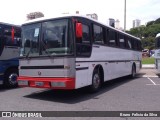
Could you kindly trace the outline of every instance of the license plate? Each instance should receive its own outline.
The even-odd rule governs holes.
[[[45,84],[42,82],[35,82],[35,85],[38,86],[43,86]]]

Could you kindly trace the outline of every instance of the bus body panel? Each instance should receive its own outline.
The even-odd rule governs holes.
[[[47,58],[42,59],[36,58],[32,58],[31,60],[21,59],[20,62],[20,71],[19,69],[20,77],[17,79],[20,81],[27,81],[29,82],[28,86],[33,87],[41,87],[57,89],[74,89],[75,87],[75,63],[75,58],[52,58],[53,57],[46,59]],[[73,84],[70,86],[71,85],[66,85],[66,87],[53,87],[51,86],[51,82],[55,82],[53,81],[58,82],[63,82],[66,84]],[[42,86],[36,85],[36,82],[43,82],[44,85]]]
[[[76,87],[79,88],[83,86],[91,85],[92,81],[92,77],[95,66],[100,65],[101,65],[105,73],[104,76],[104,81],[110,80],[113,79],[120,77],[126,76],[131,74],[132,66],[134,62],[136,65],[136,71],[137,73],[140,69],[141,52],[134,51],[109,47],[98,45],[97,44],[95,48],[94,46],[96,45],[93,45],[92,53],[90,58],[76,58],[76,69],[78,65],[80,69],[81,67],[81,70],[76,70],[76,81],[77,83],[81,83],[83,85],[78,84],[76,85],[81,85]]]
[[[14,58],[17,58],[18,60],[19,56],[19,49],[20,48],[16,47],[5,46],[2,53],[0,57],[0,60],[6,60]]]
[[[1,65],[0,70],[0,84],[3,84],[5,82],[3,81],[5,76],[4,76],[7,70],[11,68],[17,68],[18,70],[19,61],[15,58],[16,59],[4,60],[0,60],[0,67]]]

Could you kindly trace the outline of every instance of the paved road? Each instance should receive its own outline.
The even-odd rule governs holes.
[[[110,81],[106,83],[98,93],[93,94],[87,93],[87,89],[83,89],[72,91],[56,91],[43,89],[33,88],[22,88],[10,89],[0,88],[0,111],[38,111],[160,111],[160,78],[155,74],[157,74],[155,69],[142,69],[135,79],[130,79],[126,77]],[[157,118],[132,118],[134,117],[128,118],[89,118],[88,116],[87,120],[97,119],[104,120],[108,119],[109,120],[139,120],[137,119],[144,120],[154,120]],[[74,120],[81,120],[81,118],[68,118]],[[58,119],[62,120],[66,120],[66,118],[58,118]],[[57,120],[57,118],[50,118],[51,119]]]

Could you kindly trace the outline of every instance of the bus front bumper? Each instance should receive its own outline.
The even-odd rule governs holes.
[[[75,78],[68,78],[70,77],[62,78],[48,78],[32,77],[24,77],[20,76],[19,78],[18,76],[18,85],[21,87],[29,87],[44,88],[59,89],[75,89]]]

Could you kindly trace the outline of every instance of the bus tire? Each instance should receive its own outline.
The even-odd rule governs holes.
[[[134,64],[133,63],[132,68],[130,78],[133,78],[131,79],[135,78],[136,74],[136,68]]]
[[[102,82],[101,78],[101,74],[100,74],[98,69],[95,69],[92,76],[92,83],[89,87],[90,92],[92,92],[93,93],[98,91],[101,86]]]
[[[5,87],[14,88],[12,87],[17,87],[18,85],[17,79],[18,75],[18,70],[14,68],[7,70],[7,72],[5,74],[5,79],[4,83]]]

